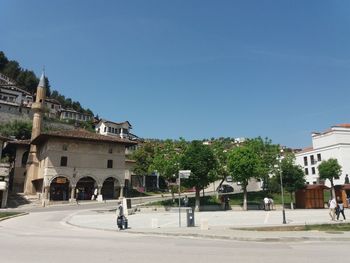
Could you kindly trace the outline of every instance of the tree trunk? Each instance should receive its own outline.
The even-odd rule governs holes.
[[[247,211],[248,210],[247,207],[247,190],[246,185],[243,189],[244,196],[243,205],[243,210]]]
[[[200,204],[200,189],[196,188],[195,204],[195,211],[198,212],[199,212]]]
[[[292,211],[294,208],[294,203],[293,192],[290,192],[290,195],[291,203],[290,203]]]
[[[335,198],[335,190],[334,186],[333,179],[330,180],[331,184],[331,198]]]

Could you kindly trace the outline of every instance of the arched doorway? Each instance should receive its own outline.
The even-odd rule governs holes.
[[[78,194],[76,198],[79,200],[91,200],[94,190],[97,186],[96,182],[95,181],[92,177],[83,177],[78,181],[76,185],[76,189],[78,190]]]
[[[120,189],[118,182],[115,178],[111,177],[109,177],[104,181],[101,191],[104,201],[106,199],[115,199],[119,197]]]
[[[65,177],[61,176],[53,179],[50,185],[50,200],[57,201],[67,201],[69,198],[69,180]]]

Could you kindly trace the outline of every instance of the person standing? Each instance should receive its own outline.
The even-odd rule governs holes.
[[[332,198],[329,203],[329,214],[331,218],[332,221],[336,220],[335,219],[335,211],[337,204],[335,198]]]
[[[98,193],[98,189],[96,187],[94,190],[94,200],[98,199],[97,198]]]
[[[344,212],[344,207],[342,199],[338,196],[337,199],[338,208],[337,211],[337,220],[339,220],[339,216],[341,212],[342,213],[343,219],[346,220]]]
[[[270,201],[268,197],[265,197],[264,199],[264,203],[265,211],[271,210],[270,209]]]
[[[189,200],[186,194],[185,197],[183,199],[184,207],[187,207],[188,206],[188,202]]]

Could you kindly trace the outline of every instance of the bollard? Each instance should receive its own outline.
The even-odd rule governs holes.
[[[151,228],[154,228],[152,229],[157,228],[158,228],[158,219],[156,218],[152,218],[151,223]]]
[[[206,219],[201,219],[200,225],[200,229],[203,230],[208,230],[209,228],[208,224],[208,220]]]

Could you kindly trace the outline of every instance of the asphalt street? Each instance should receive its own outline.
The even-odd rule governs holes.
[[[76,210],[66,209],[54,211],[45,211],[32,213],[0,222],[0,250],[1,262],[9,263],[20,262],[60,262],[64,261],[83,262],[114,262],[118,261],[129,262],[192,262],[196,261],[205,262],[221,261],[254,262],[264,262],[275,263],[283,261],[284,263],[307,262],[329,262],[339,258],[346,262],[349,244],[347,241],[335,240],[288,240],[282,241],[277,239],[263,242],[208,238],[192,235],[155,235],[151,233],[137,233],[130,230],[120,232],[115,229],[98,229],[72,225],[70,221],[79,218],[87,221],[89,214],[95,217],[89,220],[97,225],[104,225],[103,217],[110,217],[114,223],[114,212],[103,206],[99,209],[80,206]],[[135,224],[135,230],[142,230],[136,227],[136,218],[145,216],[153,218],[157,215],[162,217],[163,212],[152,212],[148,213],[141,213],[129,216],[131,224]],[[201,231],[198,227],[194,228],[179,228],[175,226],[165,228],[161,227],[156,229],[173,229],[174,233],[178,233],[179,229],[183,230],[194,229]],[[235,212],[224,212],[227,216],[226,221],[231,216],[240,214]],[[246,218],[250,217],[250,212],[245,212],[246,217],[241,216],[240,222],[244,222]],[[259,211],[262,217],[266,216],[263,211]],[[173,212],[175,222],[177,213]],[[328,211],[322,210],[326,215]],[[95,216],[100,216],[99,220]]]

